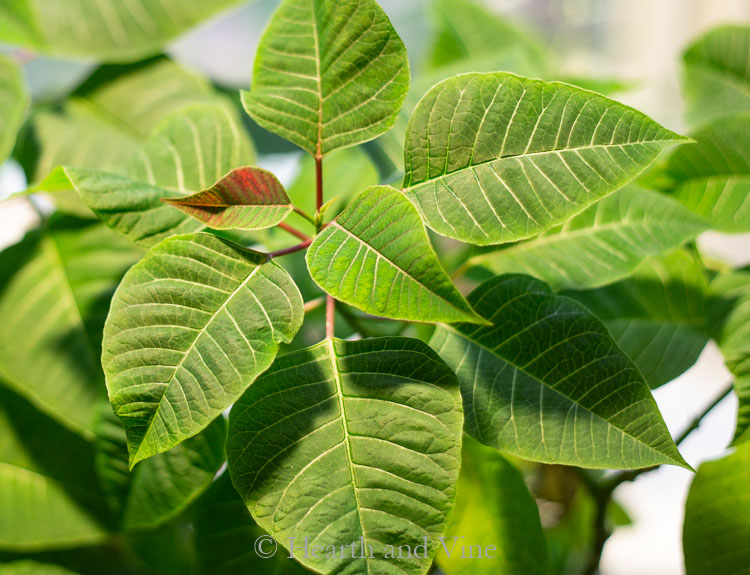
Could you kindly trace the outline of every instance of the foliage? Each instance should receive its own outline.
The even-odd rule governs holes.
[[[298,573],[469,574],[595,573],[607,536],[628,518],[612,499],[619,484],[662,464],[691,469],[677,447],[697,424],[673,441],[650,391],[690,369],[711,337],[723,353],[740,401],[734,455],[700,466],[687,503],[684,539],[688,573],[740,574],[747,566],[747,482],[750,427],[750,273],[704,257],[694,239],[707,229],[730,233],[750,231],[750,159],[748,153],[750,29],[735,27],[712,30],[685,51],[685,97],[693,132],[682,137],[640,112],[585,87],[617,88],[618,82],[586,77],[569,84],[540,40],[470,0],[432,1],[435,35],[412,80],[405,45],[376,0],[282,0],[260,40],[250,89],[231,96],[158,53],[170,39],[232,2],[14,0],[0,8],[0,41],[47,54],[85,57],[99,66],[59,102],[29,102],[21,65],[0,57],[0,160],[11,154],[28,176],[26,199],[51,198],[55,209],[0,259],[0,574]],[[254,164],[266,162],[268,131],[288,141],[301,169],[291,183]]]

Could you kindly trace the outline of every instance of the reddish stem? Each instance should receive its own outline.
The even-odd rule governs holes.
[[[322,156],[319,155],[315,156],[316,180],[316,210],[320,210],[323,204],[323,183],[322,160]]]
[[[332,296],[328,295],[326,298],[326,338],[334,338],[335,307],[335,300]]]
[[[312,239],[309,238],[304,241],[294,246],[280,250],[275,251],[268,253],[268,257],[271,258],[277,257],[297,252],[305,249],[312,243]]]
[[[307,241],[312,239],[305,234],[293,227],[289,225],[282,222],[278,224],[278,227],[284,230],[293,235],[303,241]]]

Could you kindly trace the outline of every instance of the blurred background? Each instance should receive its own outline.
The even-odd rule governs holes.
[[[561,79],[587,78],[595,81],[590,88],[601,86],[614,97],[647,113],[664,125],[678,132],[685,129],[679,84],[681,52],[690,41],[718,23],[750,23],[750,2],[743,0],[483,0],[487,8],[535,36],[541,47],[549,48],[555,73]],[[602,565],[604,575],[678,575],[683,573],[681,534],[684,503],[692,473],[668,466],[620,487],[615,495],[633,523],[617,529],[606,545]],[[216,84],[233,92],[249,86],[256,44],[277,0],[260,0],[227,10],[185,34],[170,45],[167,52],[178,63],[211,79]],[[731,378],[714,344],[709,344],[698,363],[682,376],[654,392],[672,434],[679,433]],[[379,0],[408,48],[414,74],[424,68],[440,17],[428,0]],[[51,102],[72,89],[95,68],[95,63],[38,57],[16,52],[25,61],[24,72],[34,100]],[[691,465],[720,456],[732,437],[737,403],[732,394],[715,410],[683,445],[682,453]],[[699,239],[703,252],[738,266],[750,264],[750,236],[726,235],[710,232]],[[35,223],[36,215],[25,200],[10,200],[0,205],[0,249],[15,242]],[[275,170],[285,184],[292,182],[300,168],[300,154],[269,138],[268,145],[256,141],[259,165]],[[0,167],[0,199],[28,187],[22,166],[11,159]]]

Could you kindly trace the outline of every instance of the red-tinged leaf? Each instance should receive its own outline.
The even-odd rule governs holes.
[[[292,210],[292,205],[282,185],[272,173],[256,167],[244,167],[233,170],[208,189],[183,198],[164,198],[163,201],[170,204],[215,229],[241,229],[254,230],[272,227],[284,220]]]

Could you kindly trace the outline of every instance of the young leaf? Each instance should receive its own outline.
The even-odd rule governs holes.
[[[289,274],[265,255],[247,250],[209,234],[198,233],[169,238],[152,248],[126,275],[115,294],[105,327],[102,358],[111,404],[125,426],[131,468],[139,461],[168,450],[203,429],[226,409],[272,363],[280,343],[291,341],[303,321],[302,297]]]
[[[692,134],[698,145],[681,147],[670,155],[665,167],[665,175],[671,182],[672,193],[682,203],[708,221],[712,228],[727,232],[750,232],[750,146],[750,114],[719,120]]]
[[[663,148],[688,140],[664,128],[643,114],[600,95],[565,84],[528,79],[506,73],[460,75],[439,83],[425,95],[415,109],[406,134],[404,192],[415,204],[428,225],[440,234],[478,245],[497,244],[531,237],[564,221],[628,182],[653,161]]]
[[[176,198],[164,198],[165,202],[183,211],[213,229],[239,229],[254,230],[272,227],[284,220],[293,207],[282,185],[272,173],[262,169],[253,167],[235,168],[208,189],[186,197]]]
[[[710,289],[715,301],[710,312],[713,333],[713,337],[718,343],[727,366],[735,377],[734,385],[739,401],[737,424],[733,441],[734,445],[750,441],[750,273],[742,272],[735,272],[727,275],[719,275],[711,284]]]
[[[695,125],[703,124],[722,116],[733,115],[750,111],[750,27],[724,26],[712,30],[692,44],[684,54],[684,82],[683,89],[689,123]]]
[[[224,445],[226,437],[226,423],[223,417],[217,418],[203,431],[167,452],[155,456],[143,462],[130,473],[128,467],[128,453],[125,431],[108,403],[105,403],[96,429],[97,469],[104,485],[109,494],[112,508],[119,515],[122,530],[154,529],[175,517],[208,488],[224,461]]]
[[[175,0],[165,0],[155,3],[145,0],[133,0],[123,3],[116,0],[99,0],[95,2],[60,0],[14,0],[0,6],[0,42],[11,44],[17,44],[49,55],[86,57],[108,61],[134,61],[158,53],[167,42],[222,9],[233,4],[238,0],[193,0],[188,4]]]
[[[126,270],[144,253],[97,222],[77,220],[69,217],[54,217],[41,231],[29,233],[23,241],[0,254],[0,315],[3,319],[3,328],[0,332],[0,378],[44,412],[74,431],[92,438],[97,408],[104,396],[104,379],[100,363],[102,330],[112,293]]]
[[[703,268],[697,258],[685,251],[678,251],[663,257],[652,257],[641,263],[632,276],[622,281],[594,290],[568,292],[564,294],[581,302],[603,322],[619,346],[633,361],[652,389],[676,378],[695,363],[708,340],[706,321],[706,298],[708,287]]]
[[[320,157],[337,148],[355,145],[380,135],[392,126],[408,89],[409,69],[406,50],[386,15],[375,0],[284,0],[273,16],[262,38],[257,52],[251,91],[241,93],[245,109],[261,126],[293,142],[314,156]]]
[[[481,322],[444,272],[429,242],[425,229],[415,208],[398,190],[385,186],[375,186],[365,190],[333,221],[315,238],[306,256],[308,268],[312,277],[319,286],[335,298],[378,316],[424,322],[459,321]]]
[[[747,572],[750,561],[750,547],[747,543],[750,536],[750,491],[747,487],[750,482],[750,445],[743,445],[734,453],[721,459],[704,463],[700,466],[691,486],[686,503],[683,539],[686,575],[702,575],[708,573],[715,575],[741,575]]]
[[[29,102],[29,97],[26,90],[20,67],[4,56],[0,54],[0,164],[4,161],[13,148],[17,133],[24,119]]]
[[[461,430],[461,404],[455,376],[432,350],[418,340],[396,337],[350,341],[327,339],[316,346],[280,357],[266,374],[260,377],[231,410],[227,453],[232,481],[258,523],[308,567],[320,573],[426,573],[438,547],[453,504],[460,460]],[[333,557],[325,551],[313,555],[312,546],[347,546],[353,552]],[[399,545],[422,546],[419,557],[398,558]],[[387,558],[388,546],[396,549],[396,557]],[[309,553],[304,557],[304,541],[308,541]]]
[[[494,450],[485,447],[469,438],[464,438],[462,462],[457,489],[457,501],[445,539],[437,558],[437,563],[446,575],[546,575],[546,546],[537,506],[524,481],[523,475],[506,459]]]
[[[0,381],[0,510],[0,551],[31,551],[52,548],[58,549],[96,544],[104,541],[108,535],[108,511],[106,499],[98,483],[94,463],[94,454],[91,444],[33,408],[31,404],[11,391]]]
[[[497,251],[489,252],[470,258],[467,266],[482,265],[497,274],[508,273],[523,273],[538,277],[555,288],[591,288],[614,282],[630,274],[644,258],[675,249],[707,228],[707,223],[671,199],[661,194],[632,187],[626,187],[586,209],[563,224],[536,238]]]
[[[602,323],[577,302],[554,294],[543,282],[525,276],[507,275],[494,278],[481,285],[470,294],[469,301],[478,313],[492,322],[491,327],[462,324],[453,327],[439,326],[429,343],[455,371],[459,379],[464,403],[466,432],[485,444],[530,460],[595,468],[639,468],[665,463],[687,467],[671,438],[648,387],[635,366],[617,346]]]

